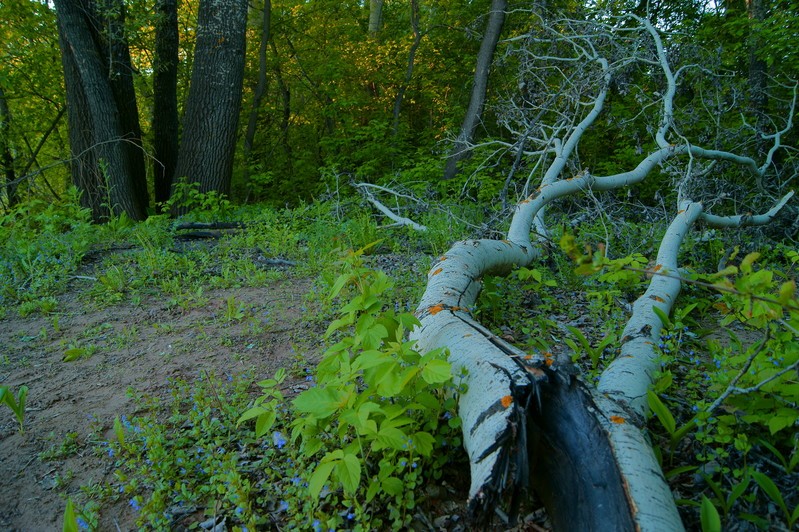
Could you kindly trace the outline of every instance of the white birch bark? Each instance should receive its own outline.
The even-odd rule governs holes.
[[[416,311],[422,325],[412,335],[422,352],[441,347],[448,347],[454,374],[467,384],[467,391],[460,396],[459,413],[463,422],[463,439],[471,467],[470,505],[490,508],[511,478],[509,455],[525,442],[520,434],[529,402],[547,376],[545,359],[527,356],[491,333],[473,319],[470,312],[481,289],[480,279],[486,274],[506,274],[517,267],[530,265],[541,254],[530,238],[531,227],[545,233],[542,209],[557,198],[590,190],[612,190],[638,183],[665,161],[673,157],[727,161],[744,168],[757,177],[765,173],[775,150],[770,151],[763,166],[747,156],[695,146],[680,136],[678,145],[669,141],[677,83],[681,70],[673,73],[659,35],[649,21],[633,17],[641,23],[641,29],[652,37],[657,57],[648,63],[660,65],[667,87],[662,98],[656,148],[632,170],[608,176],[594,176],[587,170],[565,180],[562,175],[577,144],[602,110],[611,73],[608,63],[594,52],[583,57],[602,65],[604,86],[600,87],[583,120],[575,120],[563,143],[553,136],[549,141],[558,148],[539,188],[516,206],[506,240],[470,240],[456,243],[430,270],[426,290]],[[658,368],[655,349],[662,325],[653,308],[659,308],[668,315],[680,290],[680,278],[655,274],[648,289],[635,303],[631,317],[624,330],[620,356],[603,373],[589,410],[606,434],[622,483],[628,509],[636,529],[657,532],[683,529],[673,498],[643,430],[647,408],[646,395]],[[691,226],[699,219],[716,226],[736,226],[755,223],[768,223],[791,195],[762,216],[717,217],[704,213],[701,202],[683,201],[659,248],[656,273],[678,272],[678,250]],[[770,136],[778,149],[782,131]]]

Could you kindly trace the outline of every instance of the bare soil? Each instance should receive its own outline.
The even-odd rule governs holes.
[[[170,378],[195,379],[202,371],[221,376],[250,372],[257,379],[272,375],[276,369],[298,363],[297,341],[302,338],[304,355],[311,358],[318,354],[318,336],[302,319],[301,305],[312,281],[290,277],[267,287],[204,292],[208,304],[185,310],[160,299],[143,300],[135,305],[129,302],[98,309],[85,296],[87,280],[74,278],[68,291],[58,298],[57,315],[21,318],[12,308],[0,322],[0,382],[16,391],[24,384],[30,388],[24,433],[20,433],[11,409],[0,407],[0,530],[28,532],[58,530],[62,525],[66,496],[74,496],[81,486],[111,479],[112,464],[94,451],[96,441],[110,438],[115,415],[134,415],[135,405],[126,392],[132,388],[154,396],[167,397]],[[100,530],[135,530],[133,512],[124,502],[102,509]],[[78,453],[52,460],[41,459],[40,454],[57,448],[66,440],[68,432],[77,434]],[[227,320],[227,299],[231,296],[248,310],[248,319]],[[85,347],[87,356],[72,362],[61,361],[65,351],[73,347]],[[296,383],[286,382],[287,391]]]

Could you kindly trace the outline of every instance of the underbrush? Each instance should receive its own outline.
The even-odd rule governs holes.
[[[82,499],[71,506],[66,522],[70,527],[96,529],[102,506],[124,499],[137,514],[136,526],[167,531],[202,521],[207,529],[222,523],[232,531],[284,527],[313,530],[406,528],[417,519],[431,482],[440,480],[460,455],[459,421],[454,412],[458,390],[443,350],[420,355],[405,338],[406,330],[418,323],[411,313],[395,313],[387,297],[393,284],[386,274],[364,266],[360,251],[346,256],[326,298],[341,305],[326,335],[331,345],[315,370],[304,368],[293,376],[280,369],[274,377],[257,382],[262,392],[254,401],[250,392],[251,378],[222,379],[202,373],[195,382],[173,381],[171,399],[165,404],[151,397],[136,395],[140,415],[115,419],[114,438],[99,445],[97,451],[113,459],[115,480],[110,484],[84,487]],[[307,388],[291,399],[286,395],[292,379]]]
[[[422,277],[404,262],[389,257],[444,252],[455,239],[488,231],[477,212],[461,219],[438,210],[421,215],[427,233],[412,235],[406,227],[380,228],[371,214],[354,203],[314,203],[287,210],[230,206],[223,198],[189,195],[194,207],[180,222],[237,221],[244,227],[218,233],[213,240],[185,240],[166,216],[153,216],[139,225],[120,217],[103,226],[92,226],[74,198],[62,206],[34,202],[17,207],[0,222],[0,313],[51,314],[57,324],[59,298],[70,282],[90,284],[85,303],[101,307],[153,297],[184,309],[207,305],[206,289],[263,286],[295,275],[316,279],[305,300],[305,323],[315,327],[329,323],[326,353],[317,368],[299,367],[260,381],[260,397],[253,399],[252,379],[202,376],[194,383],[174,381],[171,401],[161,403],[139,396],[140,415],[117,420],[114,438],[98,449],[115,460],[116,482],[86,487],[74,511],[74,525],[95,528],[103,505],[123,499],[136,511],[141,528],[169,529],[201,520],[243,530],[268,527],[372,529],[409,527],[418,517],[417,507],[450,464],[462,458],[454,403],[460,384],[450,375],[445,353],[418,354],[403,336],[416,322],[411,313],[424,288]],[[663,331],[657,347],[662,367],[649,397],[648,432],[687,526],[698,529],[795,527],[799,519],[799,500],[793,487],[799,482],[798,402],[799,318],[794,281],[799,261],[796,249],[772,243],[759,255],[752,244],[741,251],[719,231],[698,232],[682,247],[684,290],[670,316],[662,316]],[[565,218],[553,232],[543,260],[506,277],[486,277],[474,315],[497,335],[525,350],[571,358],[586,381],[594,381],[619,352],[620,335],[634,302],[657,272],[653,262],[663,223],[619,224],[602,217],[575,225]],[[218,319],[243,321],[248,311],[231,295]],[[293,381],[309,387],[294,398]],[[567,250],[578,250],[579,266]]]

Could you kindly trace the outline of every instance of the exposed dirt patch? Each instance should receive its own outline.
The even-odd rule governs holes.
[[[302,302],[312,283],[309,279],[290,278],[266,287],[207,291],[192,307],[169,306],[165,300],[152,299],[93,310],[82,294],[81,279],[74,280],[70,291],[59,298],[58,315],[21,318],[13,310],[0,323],[0,382],[16,390],[23,385],[30,387],[24,434],[18,433],[16,420],[8,407],[0,409],[0,474],[4,489],[0,491],[0,529],[22,531],[55,530],[61,527],[65,505],[62,493],[72,494],[86,484],[110,479],[112,464],[93,453],[91,439],[109,439],[114,416],[134,414],[135,405],[126,392],[130,387],[154,396],[167,397],[170,378],[194,379],[203,372],[224,376],[250,372],[257,379],[273,374],[277,368],[303,364],[303,357],[315,357],[318,353],[318,332],[308,329],[307,321],[302,321]],[[134,516],[124,503],[103,510],[100,529],[133,529]],[[40,459],[40,454],[61,446],[71,432],[77,435],[77,454],[50,461]],[[61,361],[68,350],[83,356],[72,362]]]

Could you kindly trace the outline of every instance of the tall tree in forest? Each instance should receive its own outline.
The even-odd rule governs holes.
[[[73,182],[82,192],[81,204],[91,209],[93,218],[98,221],[105,219],[112,213],[124,213],[136,220],[145,218],[148,202],[138,112],[133,85],[131,61],[127,42],[124,32],[124,5],[122,0],[111,0],[100,9],[98,5],[82,0],[55,0],[67,98]]]
[[[413,41],[409,50],[408,57],[408,63],[403,83],[401,84],[395,97],[393,109],[393,117],[392,136],[396,137],[399,130],[399,123],[401,108],[405,93],[411,81],[413,74],[416,53],[421,43],[423,35],[420,31],[419,24],[419,4],[418,0],[411,0],[410,5],[410,13],[411,27],[413,35]]]
[[[191,82],[183,120],[182,135],[175,174],[178,180],[185,179],[189,182],[198,183],[200,192],[217,191],[228,195],[230,191],[243,80],[247,7],[247,0],[200,0],[197,25],[197,35]]]
[[[177,14],[177,0],[158,0],[156,4],[155,39],[155,50],[153,66],[153,109],[152,126],[154,142],[154,155],[153,168],[155,200],[157,205],[168,201],[177,160],[179,141],[179,129],[177,99],[178,49],[179,44]]]
[[[271,36],[271,0],[264,0],[264,4],[262,16],[261,36],[259,45],[258,58],[258,75],[255,89],[254,89],[252,105],[250,110],[248,120],[244,141],[244,157],[245,161],[244,172],[244,180],[246,185],[249,185],[250,164],[252,151],[256,130],[259,111],[267,88],[267,49]]]
[[[16,177],[14,166],[14,161],[10,145],[9,132],[11,117],[4,90],[0,86],[0,163],[5,180],[5,188],[7,205],[9,208],[14,206],[18,201]]]
[[[369,17],[368,30],[369,34],[373,35],[379,32],[382,25],[382,13],[384,0],[370,0],[369,5]]]
[[[468,155],[468,148],[481,117],[486,95],[490,68],[496,48],[505,20],[505,14],[507,7],[507,0],[492,0],[488,22],[481,43],[477,58],[472,89],[468,107],[459,133],[452,147],[447,159],[443,176],[445,180],[454,178],[458,172],[458,163]]]

